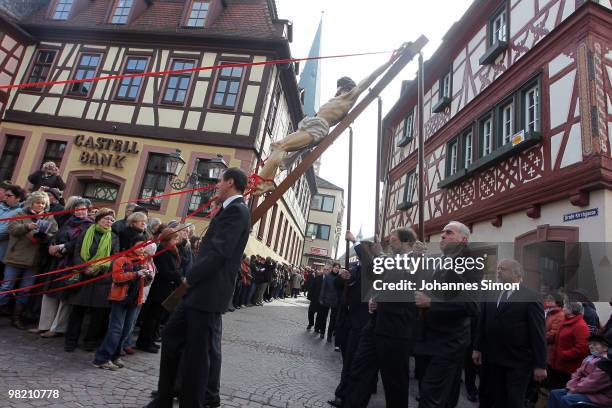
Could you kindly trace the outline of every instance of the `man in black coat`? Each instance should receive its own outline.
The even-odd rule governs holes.
[[[536,293],[521,284],[518,290],[508,290],[496,293],[484,304],[480,319],[479,333],[474,344],[473,360],[476,365],[483,365],[483,377],[487,377],[486,386],[482,395],[497,408],[522,408],[530,378],[537,382],[544,380],[547,376],[546,369],[547,358],[544,311],[543,306]],[[504,259],[499,262],[497,268],[498,281],[505,283],[520,283],[522,279],[522,267],[516,260]]]
[[[372,312],[376,309],[376,317],[363,329],[357,350],[352,362],[346,392],[346,398],[342,403],[342,407],[353,408],[367,407],[371,394],[373,380],[380,369],[387,407],[408,407],[409,393],[409,359],[414,343],[417,314],[413,291],[399,291],[393,294],[388,291],[376,293],[378,301],[370,301],[369,307]],[[398,228],[391,232],[389,245],[393,255],[406,255],[412,258],[416,241],[416,233],[410,228]],[[409,279],[410,271],[395,268],[385,270],[382,275],[382,280],[386,283],[398,283],[405,279]]]
[[[471,336],[471,318],[478,315],[478,305],[475,291],[459,291],[441,290],[428,292],[417,292],[415,296],[416,305],[419,309],[418,339],[415,344],[415,352],[417,363],[417,375],[420,387],[420,395],[419,408],[446,408],[454,406],[453,390],[458,386],[465,354],[472,345]],[[454,263],[456,259],[471,257],[467,249],[470,233],[469,228],[460,222],[452,221],[442,231],[440,245],[444,262],[448,258],[452,258]],[[471,283],[478,282],[483,271],[479,272],[470,267],[463,271],[440,268],[424,280],[441,283]]]
[[[310,302],[308,310],[308,323],[307,330],[311,329],[315,323],[315,318],[318,313],[320,309],[319,304],[319,299],[322,286],[323,279],[323,275],[321,270],[317,270],[312,273],[315,275],[310,277],[308,285],[309,286],[307,298]],[[318,333],[319,329],[318,327],[315,327],[315,333]]]
[[[239,169],[231,168],[225,171],[217,186],[218,199],[223,203],[222,208],[211,221],[207,231],[201,242],[199,255],[187,277],[188,291],[166,325],[162,337],[163,346],[161,356],[158,396],[150,403],[148,407],[172,408],[173,389],[182,353],[189,357],[184,359],[180,403],[183,408],[220,407],[219,392],[220,381],[222,313],[226,311],[233,293],[236,276],[240,268],[241,258],[249,236],[250,224],[249,211],[242,196],[247,186],[247,175]]]

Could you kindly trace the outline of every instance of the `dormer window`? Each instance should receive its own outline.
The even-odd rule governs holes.
[[[74,2],[74,0],[58,0],[53,11],[52,19],[57,20],[67,20],[68,18]]]
[[[186,25],[188,27],[204,27],[207,14],[209,10],[209,1],[200,1],[194,0],[191,4],[187,18]]]
[[[507,31],[506,10],[504,7],[493,19],[491,25],[491,31],[489,39],[489,45],[493,45],[494,43],[507,40]]]
[[[481,57],[479,61],[481,65],[492,64],[497,60],[497,57],[503,53],[507,47],[508,35],[508,22],[509,8],[508,1],[504,1],[500,8],[498,8],[492,16],[491,16],[487,25],[487,48],[485,52]]]
[[[114,24],[125,24],[128,22],[128,18],[133,5],[133,0],[118,0],[112,14],[111,23]]]
[[[453,71],[451,67],[444,75],[439,82],[439,96],[438,101],[432,108],[433,113],[439,113],[443,111],[450,105],[452,98],[452,75]]]

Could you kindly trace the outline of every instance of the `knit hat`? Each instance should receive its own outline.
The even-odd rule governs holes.
[[[62,197],[62,194],[60,190],[56,188],[51,188],[47,190],[48,193],[53,195],[54,196],[56,200],[60,201]]]
[[[95,221],[96,223],[103,218],[109,215],[112,215],[114,218],[115,216],[115,211],[109,208],[100,208],[98,212],[95,217]]]

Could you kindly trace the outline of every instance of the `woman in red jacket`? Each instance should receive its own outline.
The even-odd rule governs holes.
[[[551,372],[549,376],[549,389],[564,388],[571,376],[580,366],[582,361],[589,353],[588,339],[590,334],[589,329],[583,318],[583,307],[581,303],[577,302],[569,302],[564,307],[565,319],[561,325],[554,339],[550,361]]]

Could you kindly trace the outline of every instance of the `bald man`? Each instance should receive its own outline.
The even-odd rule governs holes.
[[[505,283],[520,283],[519,290],[507,290],[491,294],[488,300],[484,305],[480,318],[479,332],[474,345],[473,359],[476,365],[483,365],[482,378],[486,378],[485,389],[481,390],[481,398],[500,408],[522,408],[530,378],[539,383],[547,377],[546,366],[547,361],[544,310],[543,305],[537,293],[522,285],[523,272],[520,263],[512,259],[503,259],[497,265],[497,281]]]
[[[427,292],[416,292],[415,299],[416,306],[420,309],[417,339],[414,350],[417,362],[417,373],[420,389],[419,408],[442,408],[454,406],[458,395],[457,391],[465,356],[472,346],[471,337],[471,320],[478,316],[478,305],[475,291],[446,291],[438,290]],[[468,248],[470,231],[467,226],[457,221],[452,221],[443,228],[439,245],[444,259],[448,258],[471,257]],[[483,272],[468,268],[464,271],[439,269],[434,271],[429,280],[441,283],[474,283],[480,281]]]

